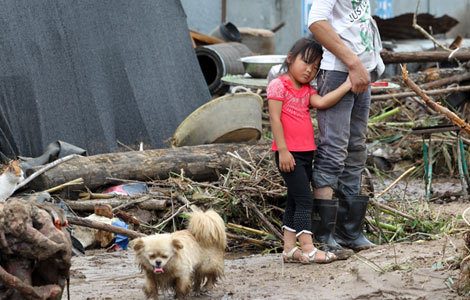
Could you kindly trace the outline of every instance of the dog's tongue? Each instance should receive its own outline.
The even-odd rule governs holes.
[[[154,273],[162,273],[165,271],[163,269],[158,267],[154,267]]]

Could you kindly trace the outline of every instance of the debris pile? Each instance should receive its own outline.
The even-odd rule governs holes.
[[[69,271],[71,264],[72,245],[69,234],[62,226],[67,226],[64,212],[51,203],[29,203],[20,199],[12,198],[4,204],[0,204],[0,299],[44,299],[57,300],[61,299],[64,288],[69,279]]]

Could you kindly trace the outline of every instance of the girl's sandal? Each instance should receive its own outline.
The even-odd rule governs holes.
[[[300,260],[295,258],[294,255],[294,254],[297,250],[301,250],[297,247],[293,247],[287,254],[284,250],[282,253],[282,258],[284,263],[298,263],[302,262]]]
[[[319,249],[315,247],[315,249],[311,252],[307,254],[308,253],[301,253],[301,257],[305,257],[309,260],[304,260],[300,259],[300,262],[304,264],[314,263],[323,264],[329,263],[339,259],[338,258],[334,253],[330,252],[329,251],[325,252],[325,259],[319,260],[320,259],[315,259],[316,254]]]

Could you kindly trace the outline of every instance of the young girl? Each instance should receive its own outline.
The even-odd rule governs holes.
[[[322,263],[327,263],[338,259],[333,253],[320,251],[313,245],[312,236],[312,213],[313,199],[310,185],[312,170],[313,152],[316,148],[314,141],[314,133],[309,111],[309,105],[319,109],[324,109],[334,105],[351,89],[351,83],[348,77],[341,86],[322,97],[318,95],[316,89],[309,84],[315,77],[318,71],[322,54],[322,47],[314,40],[303,38],[295,42],[281,68],[287,70],[285,74],[271,81],[267,89],[267,94],[271,126],[274,137],[272,151],[275,151],[276,162],[287,187],[287,202],[283,219],[284,251],[282,255],[285,262]],[[297,238],[302,249],[296,247]]]

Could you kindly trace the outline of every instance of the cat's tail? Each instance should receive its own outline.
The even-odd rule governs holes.
[[[188,229],[193,235],[201,246],[209,247],[214,246],[221,249],[225,249],[227,245],[226,238],[225,225],[223,220],[218,213],[211,209],[204,212],[200,210],[196,210],[190,213],[190,219]]]

